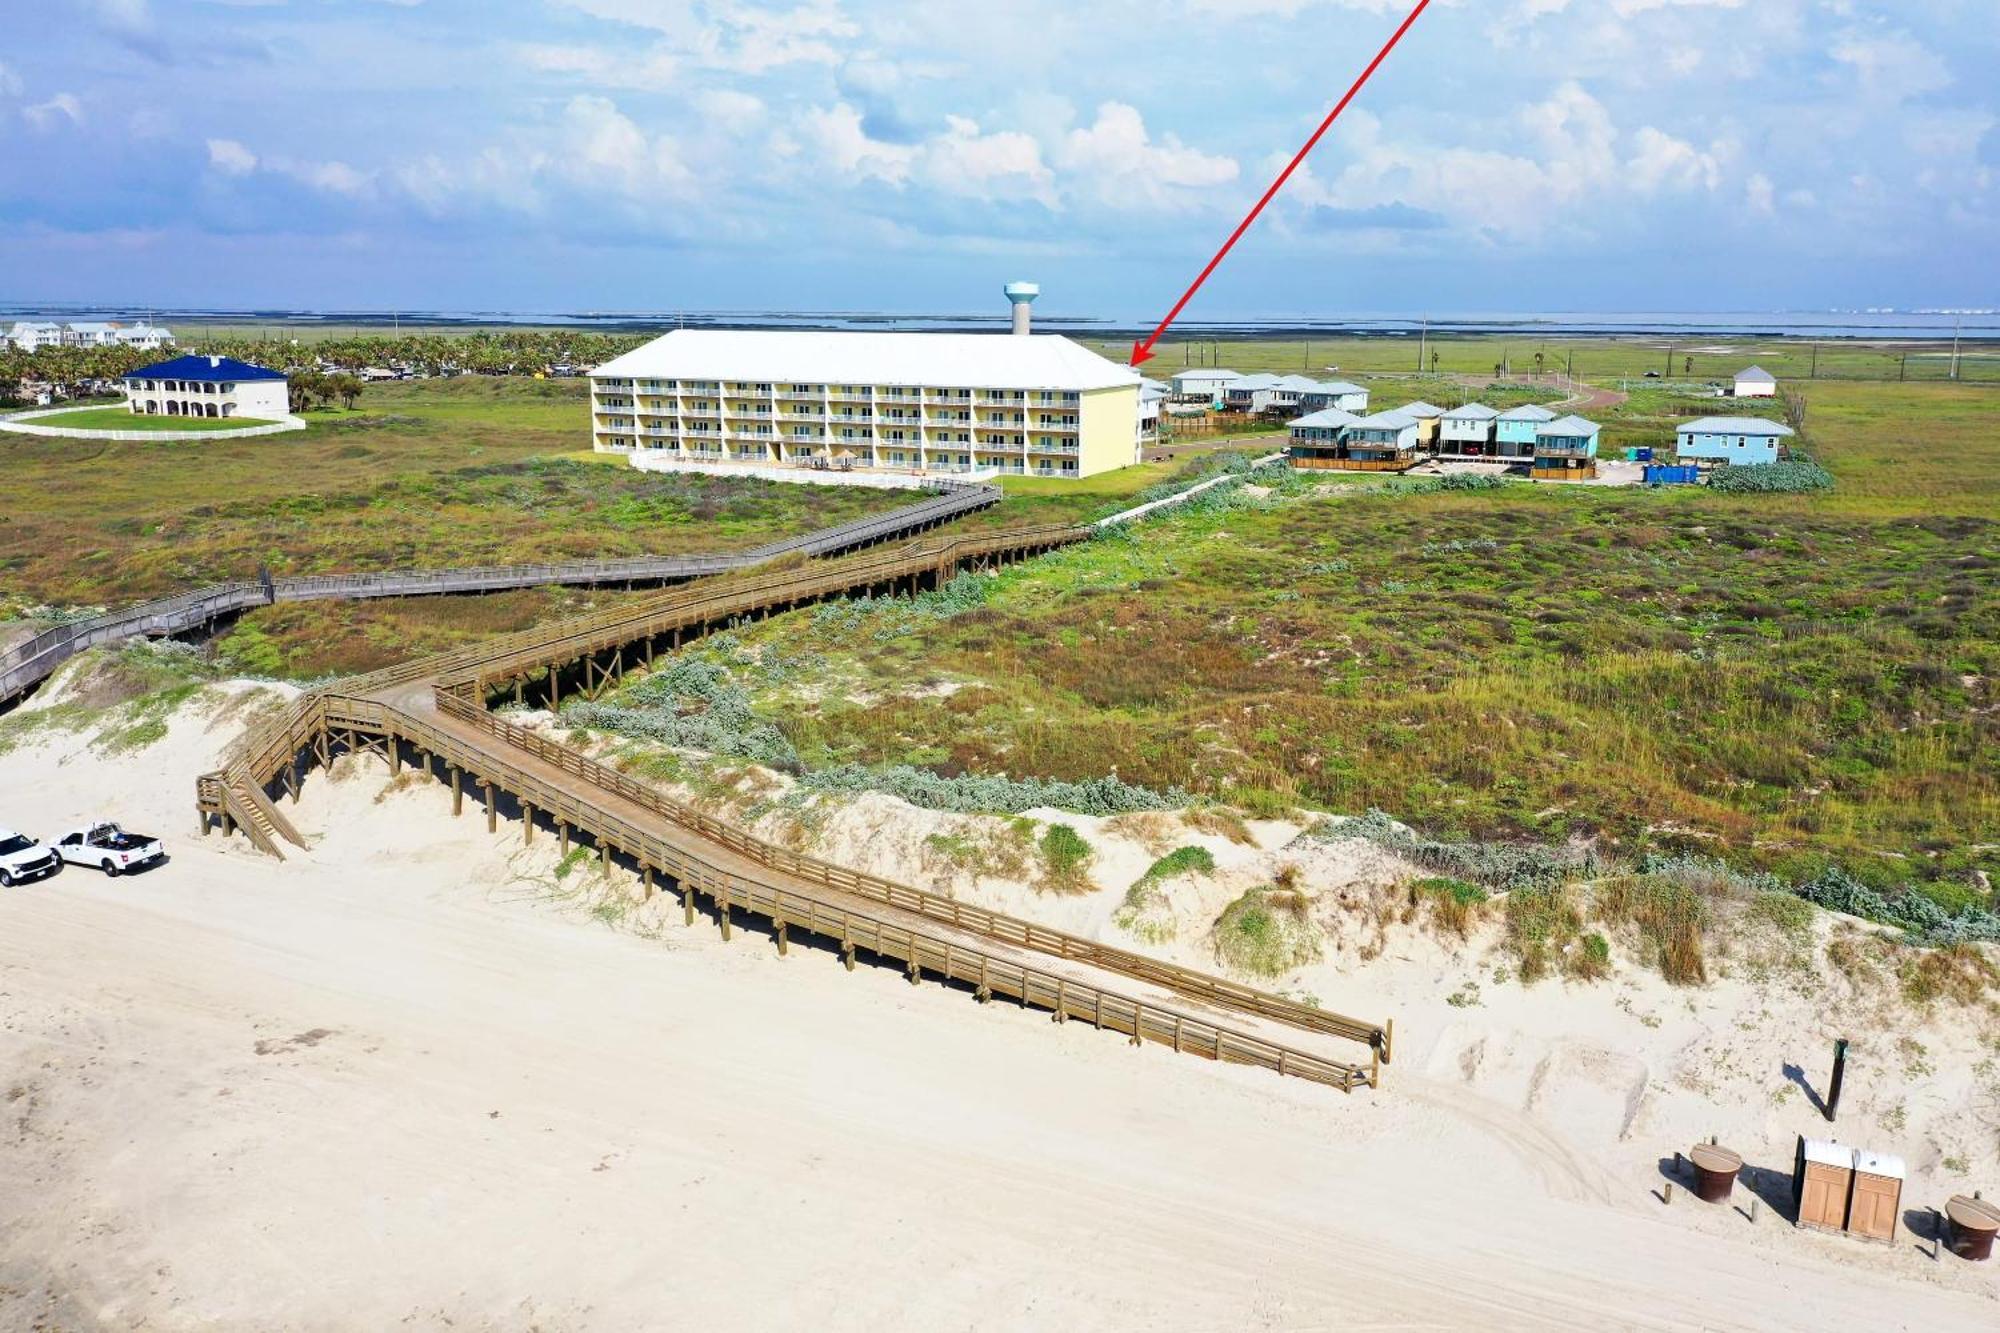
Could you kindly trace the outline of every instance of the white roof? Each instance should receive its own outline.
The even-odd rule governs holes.
[[[1806,1162],[1852,1169],[1854,1161],[1854,1150],[1833,1140],[1804,1139],[1803,1152]]]
[[[1499,414],[1498,420],[1513,422],[1523,421],[1534,422],[1545,422],[1557,419],[1557,414],[1545,407],[1533,404],[1526,404],[1508,410]]]
[[[1571,415],[1538,427],[1537,436],[1557,436],[1592,435],[1598,433],[1600,429],[1597,423],[1592,422],[1575,415]]]
[[[1486,421],[1495,419],[1500,415],[1496,410],[1483,404],[1475,402],[1462,405],[1444,413],[1444,420]]]
[[[1418,421],[1401,409],[1381,412],[1358,420],[1352,423],[1356,428],[1375,429],[1400,430],[1416,426]]]
[[[72,322],[67,326],[71,331],[82,333],[114,333],[118,326],[107,322]]]
[[[1443,415],[1443,409],[1424,401],[1419,400],[1405,405],[1397,410],[1404,414],[1413,418],[1428,418],[1439,417]]]
[[[595,368],[590,377],[644,378],[959,387],[986,387],[1078,391],[1139,385],[1141,376],[1059,335],[701,330],[676,330]]]
[[[1245,376],[1239,376],[1229,387],[1231,391],[1248,391],[1278,387],[1282,382],[1282,377],[1267,373],[1258,373]]]
[[[1315,391],[1320,388],[1319,382],[1300,375],[1285,375],[1278,378],[1277,387],[1305,392]]]
[[[1291,423],[1292,427],[1325,428],[1339,428],[1353,425],[1363,420],[1354,414],[1335,408],[1329,408],[1297,418]]]
[[[1232,381],[1241,378],[1240,374],[1234,370],[1210,367],[1185,369],[1172,377],[1175,381],[1184,380]]]
[[[1163,399],[1169,395],[1170,390],[1167,386],[1151,380],[1143,380],[1139,387],[1139,394],[1141,401],[1151,401]]]
[[[1319,384],[1316,391],[1329,394],[1344,395],[1356,393],[1368,393],[1367,389],[1363,386],[1346,381],[1327,381]]]
[[[1776,384],[1776,378],[1758,366],[1752,366],[1736,374],[1735,380],[1739,382],[1745,381]]]
[[[1859,1149],[1854,1152],[1854,1169],[1859,1172],[1901,1180],[1905,1178],[1905,1165],[1901,1157]]]
[[[1710,434],[1773,437],[1790,437],[1796,433],[1784,424],[1760,418],[1719,416],[1702,418],[1681,424],[1677,429],[1680,434]]]

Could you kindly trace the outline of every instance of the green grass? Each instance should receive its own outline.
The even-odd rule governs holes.
[[[1157,791],[1176,787],[1259,814],[1386,809],[1436,836],[1557,841],[1594,836],[1613,851],[1709,850],[1802,880],[1833,863],[1882,888],[1913,880],[1948,896],[1977,869],[2000,874],[2000,728],[1993,701],[2000,670],[2000,525],[1929,498],[1928,463],[1898,481],[1867,466],[1885,447],[1829,425],[1821,454],[1839,478],[1878,478],[1880,493],[1785,496],[1535,488],[1417,494],[1376,489],[1184,516],[1053,554],[995,577],[980,609],[880,636],[856,636],[784,616],[745,632],[821,661],[810,686],[758,685],[757,707],[787,720],[806,765],[854,762],[1078,780],[1109,774]],[[1975,390],[1920,388],[1947,404]],[[920,683],[946,680],[953,692],[912,693]],[[1973,459],[1996,446],[1966,437]]]
[[[172,431],[205,432],[230,431],[271,424],[269,420],[249,417],[209,418],[136,414],[122,407],[88,407],[35,418],[31,424],[66,429],[168,432]]]

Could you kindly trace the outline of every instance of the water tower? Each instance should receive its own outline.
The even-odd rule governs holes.
[[[1012,331],[1014,335],[1025,336],[1031,333],[1031,306],[1040,294],[1039,286],[1034,283],[1017,281],[1007,284],[1004,290],[1012,305]]]

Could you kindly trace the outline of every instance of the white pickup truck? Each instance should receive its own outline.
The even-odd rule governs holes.
[[[115,877],[127,871],[139,869],[165,859],[163,845],[152,836],[127,833],[116,824],[106,822],[66,833],[56,842],[55,851],[67,863],[98,867],[108,876]]]
[[[0,888],[30,882],[57,873],[62,862],[53,851],[34,838],[0,827]]]

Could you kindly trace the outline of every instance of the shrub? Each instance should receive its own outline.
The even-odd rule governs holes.
[[[1576,979],[1588,981],[1602,980],[1610,974],[1610,954],[1609,943],[1602,934],[1593,932],[1583,936],[1577,949],[1571,954],[1569,962],[1569,974]]]
[[[1813,460],[1802,457],[1763,465],[1723,466],[1709,473],[1708,484],[1711,490],[1729,493],[1803,493],[1831,490],[1835,483],[1833,476]]]
[[[1039,845],[1044,874],[1041,888],[1060,893],[1082,893],[1094,889],[1087,872],[1094,855],[1088,843],[1069,825],[1052,823],[1043,833]]]
[[[1322,957],[1321,935],[1308,919],[1309,899],[1302,893],[1272,887],[1251,890],[1230,904],[1216,921],[1212,934],[1217,961],[1230,969],[1265,977],[1277,977]]]
[[[1901,969],[1902,993],[1914,1003],[1927,1005],[1941,999],[1963,1006],[1975,1005],[1983,1001],[1988,990],[2000,985],[2000,972],[1975,945],[1960,943],[1918,954]]]
[[[1486,842],[1442,842],[1422,839],[1377,809],[1361,817],[1333,817],[1316,823],[1301,836],[1317,841],[1360,838],[1372,841],[1435,873],[1473,882],[1501,892],[1530,887],[1543,887],[1595,873],[1598,864],[1593,853],[1560,851],[1542,847]]]
[[[870,767],[849,763],[808,772],[801,781],[813,789],[832,792],[881,791],[925,808],[960,813],[1016,814],[1029,809],[1047,807],[1100,818],[1139,811],[1176,809],[1192,799],[1177,787],[1160,793],[1107,776],[1077,782],[987,775],[944,776],[908,765]]]
[[[1605,920],[1635,925],[1660,972],[1669,982],[1685,985],[1707,981],[1702,932],[1709,921],[1708,900],[1697,888],[1666,878],[1640,875],[1615,879],[1601,889],[1596,903]]]
[[[1524,984],[1530,984],[1557,969],[1582,926],[1582,919],[1565,885],[1520,888],[1509,893],[1505,909],[1507,945],[1519,961],[1519,974]]]
[[[1216,867],[1214,857],[1207,849],[1195,846],[1183,846],[1155,861],[1134,886],[1148,885],[1187,874],[1214,874]]]
[[[776,725],[754,716],[748,693],[719,664],[701,657],[681,657],[621,692],[622,703],[571,702],[561,709],[560,717],[568,726],[605,731],[741,759],[792,772],[800,768],[797,751]]]
[[[1488,894],[1476,885],[1451,877],[1432,877],[1413,882],[1410,887],[1410,899],[1413,906],[1420,903],[1428,905],[1432,923],[1436,928],[1462,939],[1467,937],[1483,906],[1488,900]]]

